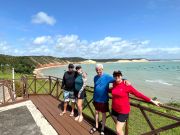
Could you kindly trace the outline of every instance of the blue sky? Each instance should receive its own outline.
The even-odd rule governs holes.
[[[0,0],[0,53],[14,55],[49,55],[61,57],[69,57],[76,56],[90,58],[134,58],[138,57],[151,58],[180,58],[180,0],[37,0],[32,0],[28,1],[22,0]]]

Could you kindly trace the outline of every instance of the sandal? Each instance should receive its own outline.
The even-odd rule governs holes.
[[[100,135],[105,135],[104,132],[104,130],[101,130]]]
[[[78,122],[82,122],[83,120],[83,116],[79,116],[79,118]]]
[[[92,128],[91,129],[89,133],[91,134],[93,134],[98,130],[96,129],[98,128],[94,127]]]
[[[65,113],[66,115],[66,112],[62,112],[58,115],[63,116]]]
[[[74,112],[71,112],[70,117],[73,117],[74,116]]]

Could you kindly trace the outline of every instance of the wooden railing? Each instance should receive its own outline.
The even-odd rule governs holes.
[[[165,105],[161,105],[160,107],[157,107],[152,104],[146,102],[133,97],[130,97],[130,104],[134,111],[130,113],[130,117],[125,126],[125,133],[126,135],[131,134],[152,135],[152,134],[156,135],[160,133],[162,133],[166,134],[166,132],[180,133],[180,109],[178,108],[173,107]],[[61,83],[62,79],[60,78],[55,77],[51,76],[40,78],[36,78],[36,76],[32,77],[22,77],[21,79],[22,91],[22,96],[27,99],[30,94],[49,94],[53,96],[55,98],[62,101],[63,99],[63,92],[61,89]],[[85,117],[89,122],[94,123],[94,116],[95,116],[92,101],[93,103],[93,87],[87,85],[86,90],[87,98],[85,98],[84,103],[83,111]],[[107,118],[107,122],[106,131],[110,134],[115,134],[115,126],[110,112],[109,111]],[[137,131],[137,127],[135,130],[139,133],[132,133],[131,131],[133,126],[142,127],[141,131]],[[137,125],[136,126],[135,121],[133,121],[134,126],[131,121],[131,120],[135,120],[134,119],[134,117],[138,117],[136,119],[140,121],[139,124],[141,125]],[[111,104],[111,95],[110,97],[110,106]],[[161,125],[161,123],[165,123],[165,125]],[[137,113],[139,116],[135,116]],[[100,123],[102,122],[101,120]]]
[[[12,81],[10,80],[0,80],[0,95],[1,99],[0,100],[0,104],[6,104],[6,103],[15,101],[14,93],[12,87]]]

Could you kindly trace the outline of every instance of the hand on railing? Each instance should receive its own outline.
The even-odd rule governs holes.
[[[163,104],[158,101],[151,99],[151,101],[154,105],[159,106],[160,106],[161,104]]]

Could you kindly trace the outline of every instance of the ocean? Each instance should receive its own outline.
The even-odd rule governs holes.
[[[131,82],[132,85],[138,90],[142,92],[146,95],[150,97],[157,97],[158,100],[164,103],[169,102],[180,102],[180,61],[160,61],[158,62],[144,62],[116,63],[104,63],[104,72],[112,75],[112,74],[114,70],[118,70],[122,71],[123,75],[123,79],[124,78]],[[49,75],[58,77],[62,78],[64,73],[67,69],[67,65],[62,67],[58,67],[54,68],[44,69],[41,72],[45,75]],[[94,86],[93,85],[93,79],[96,74],[95,69],[95,64],[82,64],[83,69],[88,75],[88,85]]]

